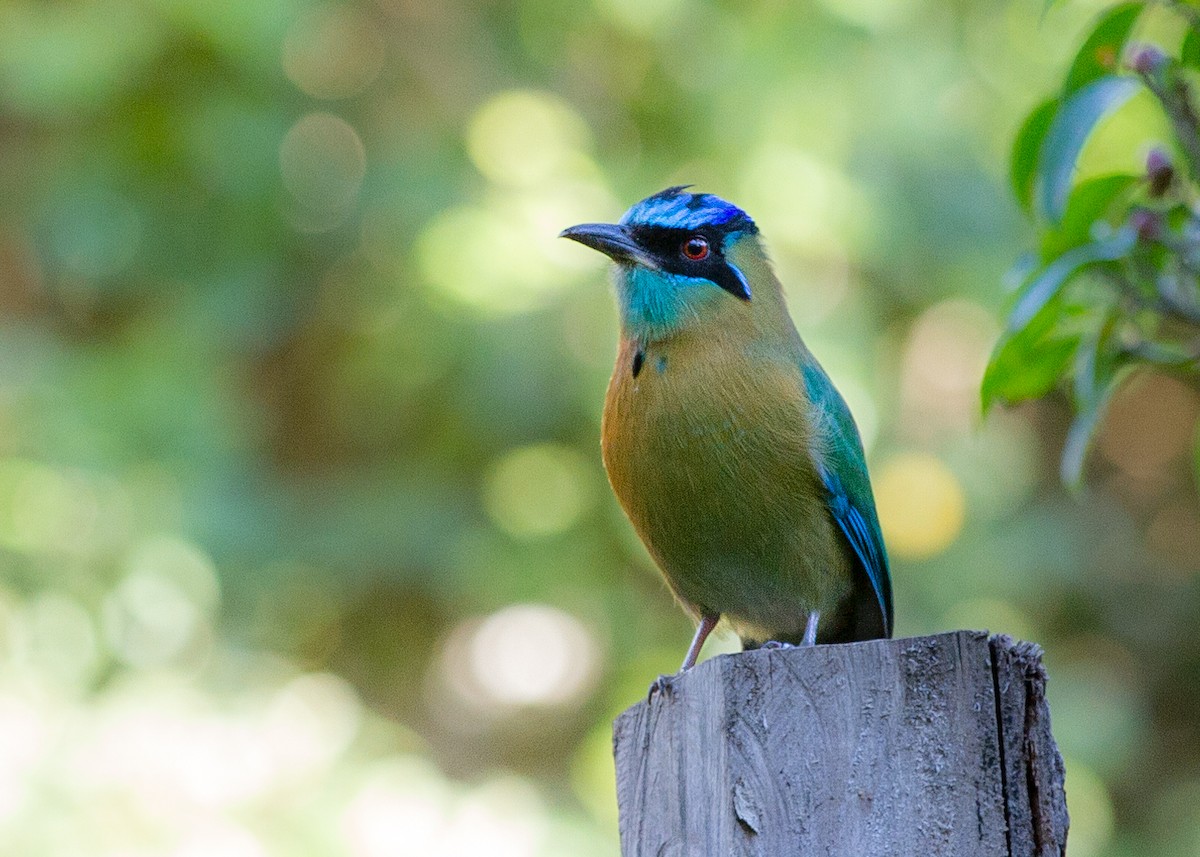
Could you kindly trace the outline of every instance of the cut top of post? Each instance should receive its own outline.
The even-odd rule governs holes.
[[[714,658],[673,680],[668,691],[630,708],[617,719],[614,732],[622,853],[627,857],[681,855],[809,855],[993,857],[1048,857],[1064,854],[1067,825],[1062,762],[1050,732],[1039,648],[981,632],[963,631],[926,637],[744,653]]]

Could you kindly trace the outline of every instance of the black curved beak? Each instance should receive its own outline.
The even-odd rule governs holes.
[[[559,236],[571,239],[603,253],[619,264],[638,265],[656,270],[661,269],[659,263],[642,248],[631,236],[627,228],[618,224],[594,223],[586,223],[570,227],[562,231]]]

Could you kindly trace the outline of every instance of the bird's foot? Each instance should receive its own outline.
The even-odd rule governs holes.
[[[775,640],[768,640],[758,647],[764,650],[781,650],[794,648],[798,647],[794,644]]]
[[[647,703],[651,703],[656,695],[660,695],[664,697],[670,697],[673,693],[675,679],[683,672],[670,675],[661,675],[651,683],[648,691],[647,698]]]
[[[710,612],[703,612],[692,641],[679,672],[673,675],[660,675],[651,685],[648,692],[647,702],[651,701],[657,693],[666,697],[672,694],[674,680],[694,666],[705,641],[719,621],[719,614]]]

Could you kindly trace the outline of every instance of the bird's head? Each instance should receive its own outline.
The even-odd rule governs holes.
[[[752,219],[738,207],[713,195],[690,193],[683,186],[668,188],[633,205],[617,224],[587,223],[568,228],[560,234],[606,254],[617,264],[616,282],[623,326],[640,338],[651,339],[666,335],[732,303],[746,305],[755,299],[752,277],[747,277],[746,264],[764,259],[757,237],[758,229]]]

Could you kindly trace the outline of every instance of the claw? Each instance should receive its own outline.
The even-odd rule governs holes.
[[[660,694],[666,697],[670,696],[673,690],[673,683],[676,678],[694,666],[704,642],[719,621],[719,614],[713,613],[703,613],[692,641],[679,672],[674,675],[661,675],[651,684],[647,696],[647,703],[651,702],[656,694]]]
[[[652,702],[656,694],[661,694],[664,698],[671,696],[673,692],[673,683],[678,674],[673,675],[661,675],[650,685],[647,696],[647,703]]]
[[[758,647],[764,650],[784,650],[798,647],[794,644],[773,640],[769,640]]]

